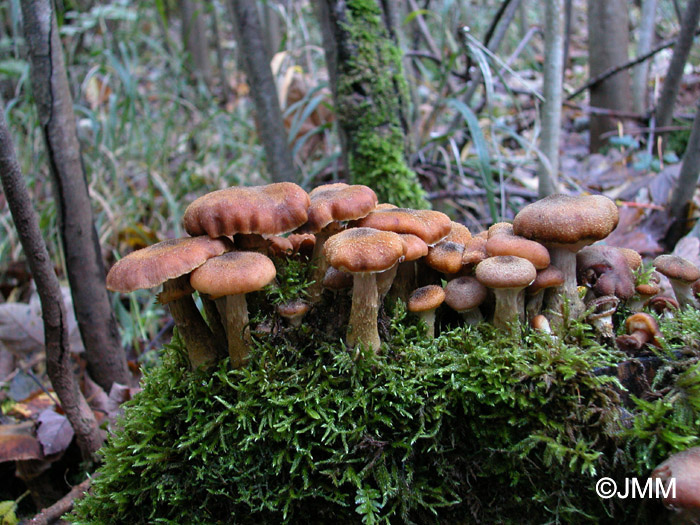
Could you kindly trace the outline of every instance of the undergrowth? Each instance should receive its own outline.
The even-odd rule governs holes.
[[[206,523],[360,523],[529,523],[654,522],[662,508],[657,502],[632,505],[620,499],[602,500],[595,495],[595,481],[604,475],[620,481],[629,476],[644,476],[669,453],[695,445],[700,428],[700,375],[693,359],[664,357],[654,395],[622,404],[618,380],[599,372],[624,358],[590,340],[568,345],[564,339],[531,333],[519,340],[488,327],[451,329],[429,342],[399,304],[389,328],[391,337],[380,356],[367,351],[356,361],[342,346],[308,336],[295,346],[280,344],[280,337],[257,339],[249,366],[231,372],[224,361],[214,373],[188,373],[182,346],[177,340],[166,348],[163,364],[146,374],[143,392],[128,404],[122,425],[104,449],[104,460],[91,495],[77,505],[73,520],[80,524],[113,522]],[[696,311],[680,321],[692,326],[699,321]]]

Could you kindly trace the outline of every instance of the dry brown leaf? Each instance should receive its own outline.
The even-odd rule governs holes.
[[[27,421],[19,424],[4,425],[0,425],[0,462],[43,459],[44,455],[39,441],[35,438],[34,431],[34,422]]]
[[[45,410],[40,414],[38,419],[39,425],[36,434],[38,440],[42,446],[45,455],[52,455],[66,450],[70,444],[74,436],[74,431],[66,416],[59,414],[51,408]]]

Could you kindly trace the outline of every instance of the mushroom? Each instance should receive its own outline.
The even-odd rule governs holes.
[[[536,279],[536,270],[532,263],[526,259],[514,256],[497,256],[486,259],[478,264],[475,271],[476,278],[484,285],[494,291],[496,302],[493,324],[498,328],[506,328],[515,321],[524,321],[524,289]]]
[[[353,291],[351,311],[346,341],[349,347],[356,349],[361,345],[379,351],[381,342],[378,332],[377,321],[379,309],[379,303],[375,273],[384,271],[392,267],[404,255],[404,244],[399,234],[362,227],[349,229],[331,236],[324,245],[325,255],[330,265],[336,268],[353,274]]]
[[[347,272],[339,270],[331,266],[329,266],[323,279],[323,287],[335,291],[351,288],[353,284],[353,275]]]
[[[163,285],[163,289],[157,299],[163,304],[168,304],[172,316],[187,349],[190,364],[193,369],[215,362],[217,358],[217,349],[225,345],[225,341],[208,327],[191,296],[194,290],[190,287],[188,274],[213,257],[219,256],[233,247],[227,238],[213,239],[206,236],[199,236],[167,240],[131,253],[118,261],[109,271],[106,280],[107,288],[112,291],[124,293]],[[211,320],[213,329],[216,320]]]
[[[412,234],[418,236],[429,246],[436,244],[450,233],[452,229],[452,222],[446,214],[431,210],[417,210],[405,208],[389,208],[374,211],[354,224],[359,227],[366,227],[403,234]]]
[[[510,255],[524,258],[530,261],[537,270],[542,270],[550,265],[550,255],[547,249],[541,244],[535,241],[529,240],[523,237],[506,233],[506,231],[497,231],[497,233],[489,237],[485,246],[486,252],[489,257]]]
[[[244,365],[249,353],[250,332],[248,327],[249,321],[245,294],[262,289],[275,278],[276,270],[272,261],[264,255],[256,252],[229,252],[218,257],[211,258],[191,274],[190,281],[193,288],[208,295],[216,301],[221,316],[225,321],[225,327],[228,340],[228,351],[232,368],[239,368]]]
[[[472,238],[467,227],[459,223],[452,222],[450,233],[443,239],[434,245],[429,247],[426,262],[428,266],[444,274],[455,274],[461,270],[463,265],[462,261],[465,244]]]
[[[619,218],[618,209],[613,201],[601,195],[591,195],[574,197],[561,194],[554,194],[526,206],[515,216],[513,223],[514,234],[542,243],[549,249],[552,263],[564,273],[564,284],[550,292],[547,307],[557,315],[561,317],[564,302],[569,301],[569,315],[575,319],[584,311],[584,306],[578,294],[576,278],[576,252],[585,246],[607,237],[617,225]]]
[[[304,315],[310,310],[310,305],[306,302],[300,299],[296,299],[280,305],[277,308],[279,315],[287,320],[292,327],[297,328],[301,325]]]
[[[537,272],[537,276],[533,282],[526,290],[526,295],[529,297],[526,305],[526,318],[531,320],[539,314],[541,310],[545,290],[563,285],[564,279],[563,273],[559,269],[551,265],[546,268]]]
[[[635,287],[635,296],[627,302],[627,308],[632,311],[640,311],[649,300],[660,292],[660,277],[658,273],[654,271],[649,274],[647,283],[639,282]]]
[[[661,336],[658,325],[654,317],[647,313],[639,312],[628,317],[625,323],[627,334],[618,336],[616,342],[619,348],[626,352],[635,353],[641,350],[645,345],[650,344],[660,347],[659,339]]]
[[[294,230],[306,222],[310,200],[306,192],[296,184],[285,182],[252,187],[231,187],[209,193],[194,200],[185,210],[183,221],[187,233],[194,236],[207,234],[211,237],[230,236],[238,233],[245,234],[257,234],[263,236],[278,235]]]
[[[350,185],[343,183],[336,183],[319,186],[315,188],[309,193],[310,201],[308,221],[298,230],[303,233],[313,233],[316,237],[314,248],[311,258],[313,267],[310,279],[312,282],[307,290],[308,301],[314,304],[320,301],[323,288],[322,281],[328,267],[328,263],[323,255],[323,247],[328,237],[339,231],[341,221],[355,220],[364,217],[376,208],[378,200],[375,192],[369,187],[362,185]]]
[[[652,471],[651,478],[661,480],[665,488],[665,494],[663,498],[664,505],[672,509],[677,513],[672,523],[687,524],[697,523],[700,518],[700,447],[693,447],[672,455],[664,461]],[[668,490],[672,479],[675,484],[675,491]]]
[[[596,297],[607,295],[616,295],[622,302],[630,299],[635,293],[635,279],[625,257],[617,248],[604,245],[595,245],[582,248],[576,256],[577,273],[578,283],[584,286],[588,286]]]
[[[616,311],[620,301],[615,295],[607,295],[595,298],[587,303],[587,309],[592,309],[591,313],[587,316],[587,320],[604,339],[609,340],[614,336],[613,316]]]
[[[488,255],[486,251],[486,247],[487,239],[483,236],[479,236],[477,235],[468,241],[464,248],[462,260],[463,272],[471,273],[476,266],[482,261],[488,258]]]
[[[536,331],[544,333],[551,335],[552,333],[551,327],[549,322],[547,318],[542,314],[538,314],[533,317],[530,321],[531,328]]]
[[[665,319],[672,319],[677,311],[679,310],[679,304],[674,298],[662,295],[656,295],[645,303],[656,315]]]
[[[474,325],[482,321],[483,317],[479,308],[486,298],[488,294],[488,289],[474,277],[470,276],[463,276],[450,280],[445,287],[445,303],[460,314],[467,325]]]
[[[667,277],[671,283],[677,300],[681,307],[691,306],[697,308],[699,302],[694,298],[691,286],[693,282],[700,278],[700,269],[690,261],[684,258],[673,255],[660,255],[653,260],[653,265],[657,271]]]
[[[437,285],[427,285],[413,291],[408,300],[408,311],[416,313],[426,325],[426,335],[429,339],[433,339],[435,334],[435,311],[445,300],[445,292],[441,286]]]
[[[422,239],[415,235],[411,234],[399,234],[404,244],[405,252],[403,260],[398,263],[396,275],[390,285],[389,291],[391,296],[396,299],[400,299],[406,304],[411,290],[417,288],[415,287],[418,260],[426,256],[429,250],[428,246]]]

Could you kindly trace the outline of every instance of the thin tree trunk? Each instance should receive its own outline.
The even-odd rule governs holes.
[[[656,110],[656,124],[660,127],[665,127],[669,125],[673,116],[673,111],[683,75],[683,71],[689,55],[693,42],[696,29],[700,20],[700,0],[689,0],[686,10],[683,16],[679,37],[673,51],[673,55],[667,73]]]
[[[220,87],[220,94],[223,105],[228,103],[230,96],[230,89],[225,67],[224,55],[221,44],[221,35],[218,23],[218,14],[216,10],[216,5],[212,4],[210,7],[211,20],[214,39],[215,53],[217,63],[217,67],[219,71]]]
[[[105,273],[97,233],[94,226],[90,199],[77,136],[73,107],[55,15],[50,0],[26,0],[21,3],[25,28],[25,33],[32,65],[32,86],[45,141],[58,214],[58,225],[66,261],[66,268],[71,289],[76,317],[85,348],[85,355],[91,377],[108,393],[113,382],[127,384],[129,377],[125,355],[121,346],[116,322],[105,286]]]
[[[589,73],[592,78],[612,67],[628,61],[628,21],[626,0],[588,0]],[[622,71],[590,88],[590,106],[628,112],[631,108],[631,97],[628,71]],[[606,132],[617,128],[617,119],[602,115],[592,115],[590,121],[590,152],[598,151],[606,142],[600,137]]]
[[[407,166],[408,150],[406,107],[408,99],[408,91],[402,65],[401,53],[391,35],[391,29],[386,26],[387,15],[375,0],[315,0],[321,26],[326,59],[330,75],[345,161],[350,181],[373,187],[381,202],[390,202],[400,206],[421,208],[429,205],[415,173]]]
[[[689,204],[697,187],[698,178],[700,174],[700,103],[697,109],[688,143],[682,162],[679,178],[671,196],[669,207],[672,219],[670,228],[665,240],[666,245],[670,251],[685,232]]]
[[[559,149],[561,120],[563,70],[564,60],[563,32],[564,22],[563,18],[564,10],[563,0],[545,0],[545,52],[544,75],[544,96],[545,100],[542,107],[542,126],[541,149],[544,155],[549,161],[549,165],[540,164],[538,176],[539,182],[539,196],[543,197],[558,192]]]
[[[655,19],[657,0],[642,0],[642,10],[640,24],[638,31],[637,56],[644,55],[650,51],[654,42]],[[645,61],[634,68],[632,83],[633,111],[642,114],[646,113],[647,105],[647,90],[649,63]]]
[[[204,2],[195,0],[180,0],[179,4],[180,8],[181,20],[182,39],[187,55],[187,63],[192,74],[197,77],[209,87],[211,87],[212,81],[212,67],[209,55],[205,10]]]
[[[254,0],[231,0],[230,4],[234,15],[237,37],[242,52],[240,56],[246,72],[256,110],[258,129],[266,155],[266,160],[271,179],[276,182],[297,180],[296,174],[286,132],[284,126],[277,90],[270,66],[270,56],[265,44],[256,3]]]
[[[4,105],[0,103],[0,178],[6,199],[9,207],[41,301],[48,375],[63,409],[75,432],[76,439],[84,459],[93,459],[94,453],[102,444],[103,438],[93,413],[79,389],[77,380],[73,371],[66,314],[59,283],[54,271],[48,251],[40,232],[38,220],[25,183],[21,173],[4,114]]]

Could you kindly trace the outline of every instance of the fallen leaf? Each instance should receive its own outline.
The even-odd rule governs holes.
[[[0,462],[43,459],[44,457],[41,446],[34,434],[34,423],[29,421],[18,424],[14,424],[0,425]]]
[[[55,406],[54,398],[42,390],[36,392],[25,399],[12,405],[7,412],[7,415],[24,419],[34,419],[45,410]]]
[[[66,416],[57,413],[52,409],[47,409],[40,414],[38,419],[39,425],[37,432],[37,438],[42,446],[45,455],[51,455],[66,450],[70,444],[74,435],[74,431]]]

